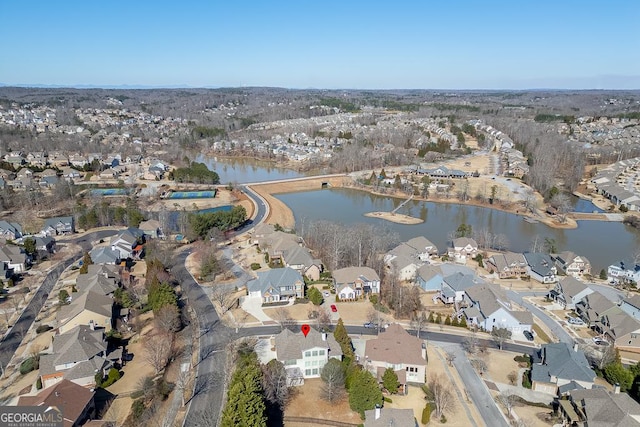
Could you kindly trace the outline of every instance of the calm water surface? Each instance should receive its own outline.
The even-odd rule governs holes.
[[[245,183],[294,178],[306,176],[304,173],[292,170],[274,166],[273,163],[251,159],[233,158],[235,159],[219,159],[211,157],[206,157],[200,154],[195,159],[195,161],[206,164],[209,169],[217,172],[220,177],[220,184],[236,183],[240,184]]]

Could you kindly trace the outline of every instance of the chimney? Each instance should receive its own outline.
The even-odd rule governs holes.
[[[322,340],[325,341],[327,340],[327,335],[326,333],[322,333]]]
[[[375,409],[375,414],[374,419],[376,420],[380,418],[381,414],[381,408],[380,406],[376,404]]]
[[[58,391],[55,391],[55,396],[57,397],[61,396],[60,395]]]
[[[574,348],[573,346],[574,352],[576,352],[578,351],[578,343],[574,343]]]
[[[614,394],[620,394],[620,385],[619,383],[615,383],[614,386],[614,391],[613,389]]]
[[[95,330],[95,324],[93,320],[90,320],[89,322],[89,326],[92,331]]]

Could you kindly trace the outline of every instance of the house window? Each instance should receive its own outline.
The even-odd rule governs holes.
[[[311,355],[311,351],[306,351],[305,353],[305,357],[310,357]]]
[[[319,350],[318,354],[321,356],[324,356],[325,354],[325,350]]]
[[[318,375],[318,368],[313,368],[312,370],[312,374],[314,375]]]
[[[305,375],[307,376],[311,375],[311,369],[306,369],[305,371]]]
[[[318,352],[319,351],[316,350],[312,351],[312,356],[318,356]]]
[[[311,366],[311,361],[307,360],[304,362],[304,366],[307,367]]]

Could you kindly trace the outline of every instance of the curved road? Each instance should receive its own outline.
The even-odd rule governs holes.
[[[41,310],[49,295],[63,271],[76,260],[82,256],[82,251],[72,255],[60,263],[54,268],[48,272],[43,281],[28,304],[23,310],[19,318],[7,334],[0,341],[0,366],[4,369],[10,361],[36,317]],[[118,231],[110,230],[102,230],[71,239],[65,240],[80,245],[83,251],[87,251],[91,249],[91,241],[98,240],[116,234]]]

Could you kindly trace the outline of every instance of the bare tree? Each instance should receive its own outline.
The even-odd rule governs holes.
[[[211,294],[211,298],[213,302],[217,304],[220,310],[221,316],[224,316],[228,311],[232,309],[235,302],[231,290],[221,285],[217,285]]]
[[[452,411],[455,407],[455,398],[452,389],[451,383],[441,374],[432,374],[423,390],[426,395],[426,399],[434,404],[436,417],[439,418],[446,412]]]
[[[558,217],[562,223],[566,222],[567,216],[571,209],[571,204],[569,199],[567,195],[563,193],[556,193],[552,198],[549,203],[558,210]]]
[[[428,317],[425,310],[421,310],[421,311],[413,314],[411,321],[411,326],[416,332],[416,336],[419,337],[422,330],[427,328],[428,322]]]
[[[511,371],[507,376],[508,379],[510,384],[513,385],[517,385],[518,375],[516,371]]]
[[[480,359],[470,359],[470,364],[477,370],[480,375],[483,375],[485,371],[486,372],[488,368],[486,363],[484,360]]]
[[[535,193],[532,188],[527,188],[524,193],[524,206],[527,212],[534,213],[536,212],[537,202],[536,198]]]
[[[165,334],[157,333],[148,338],[145,348],[144,359],[148,363],[153,367],[156,375],[160,373],[168,364],[172,349],[173,341],[173,334]]]
[[[614,346],[606,346],[602,349],[596,348],[592,345],[582,346],[582,349],[585,353],[585,355],[591,364],[597,367],[602,370],[606,366],[615,361],[616,359],[616,352]]]
[[[290,314],[289,310],[284,307],[277,307],[273,312],[273,318],[280,326],[282,331],[286,328],[295,324],[295,321]]]
[[[341,399],[345,393],[345,384],[346,374],[343,365],[336,359],[332,359],[322,368],[321,376],[323,383],[321,390],[321,398],[333,404]]]
[[[283,411],[291,395],[291,387],[289,387],[286,370],[283,364],[274,359],[265,365],[262,365],[262,370],[263,374],[262,381],[265,398],[270,402],[278,405]]]
[[[513,413],[512,415],[512,410],[518,401],[518,396],[509,392],[505,392],[499,394],[496,399],[506,410],[508,418],[512,419]]]
[[[164,335],[169,335],[174,333],[179,330],[181,326],[179,309],[174,305],[164,305],[154,316],[154,320],[155,328],[160,331]]]
[[[474,355],[477,354],[479,341],[475,333],[471,333],[473,334],[464,339],[461,344],[466,353],[470,355]]]
[[[218,420],[218,415],[214,410],[212,405],[208,405],[206,409],[196,412],[189,412],[189,416],[187,421],[185,425],[196,427],[216,427]]]
[[[504,342],[510,339],[512,335],[511,331],[505,328],[494,328],[491,332],[491,336],[494,341],[498,346],[499,350],[503,349]]]
[[[453,363],[456,358],[456,354],[452,352],[446,352],[446,354],[445,356],[449,366],[453,366]]]

